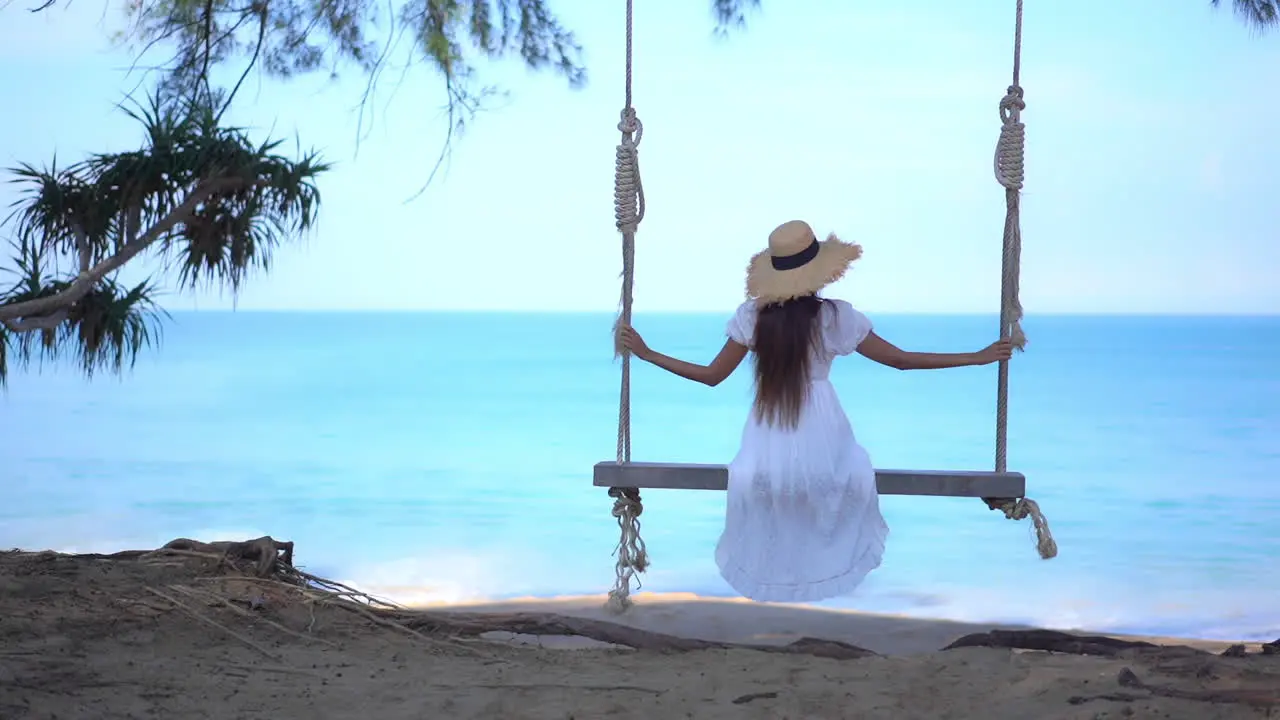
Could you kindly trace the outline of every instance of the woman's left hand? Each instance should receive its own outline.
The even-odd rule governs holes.
[[[1014,349],[1010,340],[1003,337],[978,353],[980,364],[987,364],[1009,360],[1011,357]]]
[[[617,341],[619,345],[629,351],[636,356],[642,359],[651,351],[640,334],[630,325],[620,324],[618,328],[618,332]]]

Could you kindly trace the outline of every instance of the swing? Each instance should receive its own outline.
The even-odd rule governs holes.
[[[615,500],[613,513],[622,535],[616,552],[616,581],[606,607],[620,613],[630,606],[631,581],[649,565],[638,518],[644,510],[639,489],[727,490],[729,468],[725,465],[643,462],[631,462],[630,403],[630,352],[616,347],[622,363],[616,460],[595,464],[593,486],[609,488],[608,494]],[[1007,360],[999,362],[997,379],[995,471],[875,470],[879,494],[982,498],[990,510],[999,510],[1010,520],[1033,519],[1039,556],[1049,560],[1057,555],[1057,545],[1035,501],[1025,497],[1025,475],[1007,470],[1007,411],[1009,367]],[[1025,106],[1020,82],[1023,0],[1016,0],[1014,51],[1012,82],[999,105],[1002,127],[994,158],[995,179],[1005,188],[1006,206],[1002,261],[1000,333],[1021,350],[1026,342],[1020,324],[1023,314],[1019,294],[1021,240],[1019,202],[1022,185],[1025,129],[1019,114]],[[619,324],[631,324],[635,233],[644,214],[644,195],[639,173],[637,149],[644,129],[632,105],[632,52],[633,0],[626,0],[626,60],[625,103],[618,126],[622,138],[616,149],[615,184],[615,220],[622,237],[623,268]]]

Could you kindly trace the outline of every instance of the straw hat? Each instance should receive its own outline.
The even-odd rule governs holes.
[[[860,245],[842,242],[832,232],[825,241],[819,242],[813,230],[806,222],[794,220],[781,224],[770,234],[767,249],[753,256],[748,265],[746,283],[746,295],[761,304],[776,303],[812,294],[841,278],[851,264],[862,255]]]

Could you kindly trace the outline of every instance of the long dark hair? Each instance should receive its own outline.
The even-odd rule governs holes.
[[[758,311],[754,340],[755,388],[754,414],[761,423],[789,428],[797,427],[809,387],[809,373],[814,346],[821,341],[819,318],[824,301],[814,294],[763,306]]]

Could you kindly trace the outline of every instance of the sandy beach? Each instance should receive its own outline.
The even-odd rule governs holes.
[[[0,552],[0,719],[217,718],[504,718],[794,718],[1182,718],[1193,719],[1270,717],[1280,706],[1280,647],[1160,638],[1093,638],[1012,627],[992,635],[988,626],[676,596],[637,596],[637,605],[623,617],[605,614],[601,597],[519,601],[468,607],[380,608],[353,591],[312,578],[291,567],[291,546],[217,546],[178,542],[169,550],[96,555]]]

